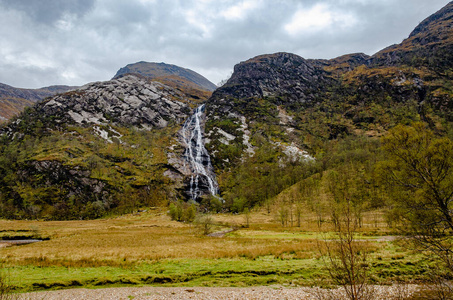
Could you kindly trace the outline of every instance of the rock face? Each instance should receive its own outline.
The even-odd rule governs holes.
[[[283,132],[293,132],[295,123],[291,116],[286,114],[286,110],[293,111],[305,105],[311,105],[321,100],[324,95],[325,89],[332,84],[333,80],[323,68],[321,61],[309,61],[297,55],[288,53],[277,53],[273,54],[257,56],[235,66],[233,75],[224,85],[215,91],[207,103],[207,119],[208,124],[206,133],[208,141],[212,141],[208,147],[216,159],[217,166],[227,167],[235,158],[225,157],[223,150],[225,145],[233,146],[240,149],[242,153],[253,154],[254,150],[250,140],[254,130],[249,130],[258,123],[266,122],[280,127]],[[231,121],[229,125],[225,124],[225,118]],[[280,144],[281,149],[285,151],[285,144]]]
[[[207,148],[213,155],[213,159],[216,167],[222,169],[237,165],[240,160],[255,153],[255,148],[260,146],[252,137],[257,134],[261,135],[263,131],[263,125],[272,126],[283,135],[293,134],[296,126],[296,122],[293,117],[293,112],[304,106],[315,105],[325,94],[325,90],[332,84],[333,80],[328,72],[323,69],[321,62],[306,60],[294,54],[286,53],[276,53],[256,57],[236,65],[232,76],[227,83],[215,91],[207,103],[207,129],[206,134],[208,142]],[[280,149],[282,155],[287,156],[296,161],[307,158],[307,153],[302,150],[297,138],[287,139],[278,138],[274,139],[269,137],[265,143],[271,143],[272,147]],[[297,153],[287,149],[300,149],[298,159],[286,153]]]
[[[226,96],[232,98],[271,97],[276,98],[277,103],[290,102],[290,103],[311,101],[316,98],[316,94],[326,83],[329,79],[326,72],[309,61],[297,55],[288,53],[277,53],[269,55],[262,55],[240,63],[234,67],[234,72],[232,76],[225,85],[218,89],[213,95],[210,101],[217,100]]]
[[[106,184],[100,180],[89,178],[90,172],[77,167],[73,168],[69,168],[58,161],[31,161],[27,168],[20,172],[20,176],[24,181],[28,177],[32,176],[45,178],[41,184],[49,188],[53,186],[60,186],[69,191],[69,195],[76,195],[81,198],[85,197],[88,201],[86,195],[87,192],[95,198],[106,201],[108,194],[105,190]]]
[[[105,124],[109,123],[136,126],[142,128],[165,128],[171,121],[179,123],[186,119],[190,111],[188,103],[189,99],[183,94],[162,84],[140,76],[130,74],[110,81],[89,84],[75,91],[57,96],[47,100],[39,105],[40,110],[45,114],[54,116],[56,123],[75,123],[80,125],[93,124]]]
[[[139,74],[154,79],[162,80],[166,83],[170,82],[179,85],[187,85],[208,91],[213,91],[218,87],[217,86],[201,75],[189,69],[182,68],[174,65],[162,63],[157,63],[143,62],[133,63],[135,64],[130,64],[120,69],[114,77],[116,78],[125,74],[131,74],[129,73]]]

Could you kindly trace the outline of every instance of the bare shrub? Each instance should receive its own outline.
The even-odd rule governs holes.
[[[193,223],[195,224],[196,228],[198,228],[201,234],[206,235],[210,234],[212,231],[214,225],[214,221],[211,215],[209,214],[199,214],[195,219]]]
[[[364,243],[356,240],[357,229],[359,224],[350,208],[349,201],[343,206],[338,208],[338,217],[335,223],[335,230],[332,239],[326,239],[320,249],[323,256],[327,271],[334,284],[342,287],[347,299],[358,300],[374,299],[374,289],[369,284],[369,266],[367,260],[368,249]]]

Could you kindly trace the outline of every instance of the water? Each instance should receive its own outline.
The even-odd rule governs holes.
[[[203,194],[203,186],[208,187],[207,188],[212,195],[218,195],[218,186],[210,159],[209,154],[204,146],[203,137],[203,132],[201,126],[201,121],[204,111],[205,105],[203,104],[197,108],[184,124],[182,130],[182,137],[186,147],[184,157],[188,164],[191,170],[190,189],[189,193],[192,200],[195,200]]]

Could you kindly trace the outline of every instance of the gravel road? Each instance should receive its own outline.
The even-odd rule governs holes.
[[[122,288],[88,289],[72,289],[66,290],[38,292],[23,294],[22,300],[57,300],[65,299],[114,300],[123,299],[128,300],[151,299],[155,300],[166,299],[186,299],[203,300],[220,299],[224,300],[279,299],[293,300],[308,299],[319,299],[316,295],[326,290],[305,287],[299,288],[265,287],[232,288],[190,287],[130,287]],[[383,300],[398,299],[398,296],[408,296],[418,288],[416,285],[398,285],[396,286],[374,286],[375,295],[373,299],[382,299]],[[342,291],[334,290],[339,299],[345,299],[339,293]]]

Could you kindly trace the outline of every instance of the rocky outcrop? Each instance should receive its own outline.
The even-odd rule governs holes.
[[[30,161],[27,166],[22,169],[19,173],[19,178],[23,181],[27,181],[31,179],[35,180],[34,184],[46,187],[58,186],[67,191],[69,196],[76,196],[86,202],[90,202],[96,199],[107,199],[109,194],[107,184],[104,182],[97,179],[90,178],[90,171],[77,167],[72,168],[65,166],[59,161]],[[92,195],[89,197],[86,195]]]
[[[312,101],[316,98],[318,94],[330,80],[325,71],[311,62],[297,55],[288,53],[278,53],[269,55],[262,55],[240,63],[234,67],[234,72],[232,76],[225,85],[215,91],[212,97],[210,98],[209,103],[220,102],[227,104],[229,98],[249,98],[256,97],[260,98],[267,97],[271,97],[275,99],[276,104],[303,103]]]
[[[266,136],[265,142],[285,156],[290,160],[295,158],[286,151],[288,147],[297,147],[300,140],[295,134],[296,121],[293,117],[295,112],[306,106],[312,106],[320,101],[324,101],[325,93],[334,81],[329,72],[324,69],[325,63],[319,61],[307,60],[297,55],[288,53],[277,53],[256,57],[236,65],[232,76],[225,85],[216,90],[206,104],[207,117],[206,136],[208,149],[212,155],[215,166],[219,169],[227,169],[240,163],[244,158],[255,154],[255,149],[263,144],[254,139],[254,135]],[[268,132],[263,126],[273,126],[274,132]],[[288,139],[283,136],[293,136]],[[300,155],[300,159],[306,158]]]
[[[165,128],[170,122],[179,123],[184,121],[190,113],[189,98],[180,92],[164,85],[141,76],[129,74],[109,81],[92,83],[72,92],[62,94],[47,100],[40,104],[37,109],[46,115],[53,116],[55,122],[60,124],[99,125],[112,123],[118,125],[135,126],[141,128]]]

